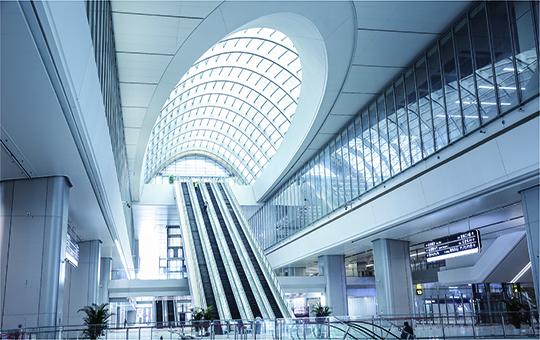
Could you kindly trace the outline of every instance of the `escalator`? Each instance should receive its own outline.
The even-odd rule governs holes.
[[[250,260],[257,275],[261,284],[263,290],[266,294],[269,303],[276,318],[283,318],[283,313],[282,313],[263,272],[258,261],[246,236],[242,227],[241,226],[234,209],[226,194],[222,183],[217,183],[217,186],[221,193],[221,195],[233,221],[238,233],[243,243]]]
[[[198,202],[201,208],[201,212],[206,230],[208,235],[208,239],[212,250],[217,268],[219,273],[219,277],[221,281],[226,299],[228,304],[232,319],[242,319],[241,315],[236,302],[231,284],[228,276],[225,267],[211,223],[208,214],[206,207],[201,191],[197,184],[195,184],[195,190]],[[181,183],[183,187],[186,183]],[[214,301],[213,306],[216,306]],[[208,303],[209,307],[212,304]]]
[[[162,326],[163,324],[163,307],[162,302],[163,301],[159,300],[157,301],[156,302],[156,318],[157,326]]]
[[[251,286],[249,282],[235,246],[220,209],[217,203],[216,198],[210,183],[206,182],[205,184],[212,204],[213,206],[222,231],[237,272],[246,296],[254,318],[263,316],[261,312]]]
[[[191,202],[187,185],[186,182],[181,183],[187,215],[189,221],[193,242],[198,264],[198,269],[200,273],[205,299],[208,306],[213,306],[212,311],[213,318],[216,320],[220,319],[220,318],[210,278],[207,264],[204,255],[201,239],[197,227],[194,211]]]
[[[174,301],[172,300],[167,300],[167,316],[168,324],[170,325],[174,325],[175,323],[175,312]]]

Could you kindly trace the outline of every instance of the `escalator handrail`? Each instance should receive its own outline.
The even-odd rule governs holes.
[[[400,339],[400,337],[399,337],[385,328],[381,326],[376,325],[374,322],[369,322],[357,320],[355,321],[348,321],[342,320],[336,317],[334,317],[335,319],[348,325],[351,324],[357,327],[362,327],[355,324],[359,323],[369,325],[377,328],[396,338],[396,339]],[[387,320],[383,319],[384,320],[386,321]],[[375,333],[374,333],[375,335],[377,334]]]
[[[262,271],[266,278],[279,306],[284,318],[294,318],[295,316],[285,303],[286,299],[285,292],[278,280],[270,264],[265,256],[261,256],[264,252],[255,237],[236,199],[231,199],[234,197],[229,186],[226,182],[220,181],[225,193],[235,212],[242,228],[249,242],[254,249],[254,253],[261,267]]]
[[[231,254],[220,226],[216,211],[212,204],[207,190],[205,185],[200,185],[201,193],[204,199],[208,202],[207,211],[218,245],[223,260],[227,275],[231,284],[231,288],[237,302],[241,314],[242,319],[254,319],[251,309],[244,290],[241,284],[239,275],[234,265],[230,265],[234,263],[234,262]]]
[[[199,267],[198,259],[197,259],[193,237],[190,230],[190,224],[185,204],[183,191],[179,182],[175,181],[174,186],[176,197],[177,207],[180,217],[181,222],[183,248],[186,253],[185,259],[187,263],[187,268],[189,272],[188,278],[189,276],[192,300],[196,306],[203,306],[207,305],[205,294],[201,294],[204,290],[202,279],[199,270],[194,270]]]
[[[193,181],[187,181],[188,185],[187,185],[195,216],[197,223],[198,231],[201,238],[204,253],[211,282],[215,300],[220,318],[227,319],[232,319],[225,293],[220,278],[216,262],[210,244],[207,232],[204,226],[204,220],[201,213],[200,207],[197,200]]]
[[[259,294],[254,294],[262,314],[264,314],[260,316],[264,319],[273,319],[275,317],[265,292],[262,288],[258,276],[241,239],[236,228],[234,227],[234,222],[227,208],[221,193],[216,186],[216,183],[212,181],[210,184],[215,196],[222,214],[226,222],[232,240],[236,249],[250,285],[257,290]]]

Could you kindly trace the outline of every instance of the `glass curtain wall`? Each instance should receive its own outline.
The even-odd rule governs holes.
[[[479,3],[470,10],[421,56],[334,138],[272,197],[249,221],[261,245],[265,249],[283,240],[384,182],[441,149],[463,138],[495,118],[538,95],[538,2],[520,1],[494,1]]]

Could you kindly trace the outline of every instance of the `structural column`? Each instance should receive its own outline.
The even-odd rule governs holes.
[[[539,227],[540,229],[539,220],[539,186],[538,186],[521,191],[522,203],[526,229],[526,234],[530,259],[537,306],[540,306],[539,301],[540,301],[539,278]]]
[[[24,327],[57,326],[61,321],[62,314],[64,270],[65,264],[61,262],[65,257],[70,182],[66,177],[56,176],[44,178],[4,181],[0,183],[1,220],[0,225],[0,265],[1,269],[0,302],[0,329],[17,328],[19,323]]]
[[[85,306],[89,306],[98,302],[98,288],[101,252],[101,241],[97,240],[78,242],[80,252],[79,259],[79,263],[76,268],[70,265],[66,272],[66,279],[64,313],[64,325],[77,325],[83,323],[84,313],[77,311]]]
[[[326,255],[318,257],[319,265],[319,275],[322,275],[326,277],[326,305],[332,307],[332,315],[339,316],[344,316],[348,315],[347,297],[346,290],[346,277],[344,259],[344,255]]]
[[[110,280],[111,272],[112,258],[108,257],[104,258],[101,258],[100,269],[99,289],[98,298],[98,303],[100,304],[105,303],[109,303],[109,299],[108,286]]]
[[[410,259],[409,242],[389,239],[378,239],[373,241],[373,251],[376,287],[378,313],[387,315],[404,314],[413,314],[413,291]]]

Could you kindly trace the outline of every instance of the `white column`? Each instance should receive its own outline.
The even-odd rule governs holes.
[[[322,275],[326,277],[326,304],[332,308],[332,315],[337,316],[348,316],[348,314],[346,284],[346,277],[344,259],[344,255],[325,255],[318,258],[320,271],[319,275]]]
[[[68,309],[64,311],[64,325],[74,325],[83,324],[84,313],[77,311],[85,306],[89,306],[93,303],[98,303],[98,292],[99,272],[101,253],[101,241],[97,240],[78,242],[80,252],[78,267],[68,269],[66,277],[66,292],[65,296],[66,302],[63,307]]]
[[[387,315],[396,314],[413,314],[413,291],[410,259],[409,242],[389,239],[378,239],[373,241],[373,251],[378,313]]]
[[[540,227],[539,220],[539,186],[538,186],[521,191],[522,203],[526,229],[526,234],[530,259],[537,306],[540,306],[539,301],[540,301],[539,278],[539,237],[540,239],[539,231]]]
[[[6,181],[0,183],[0,267],[1,271],[0,288],[0,329],[17,328],[19,323],[24,327],[57,326],[62,318],[64,267],[63,259],[65,254],[70,183],[66,177],[56,176],[44,178]]]
[[[108,257],[106,258],[102,257],[100,265],[100,274],[98,300],[99,304],[105,303],[109,303],[109,297],[108,286],[110,279],[111,274],[111,270],[112,258]]]

